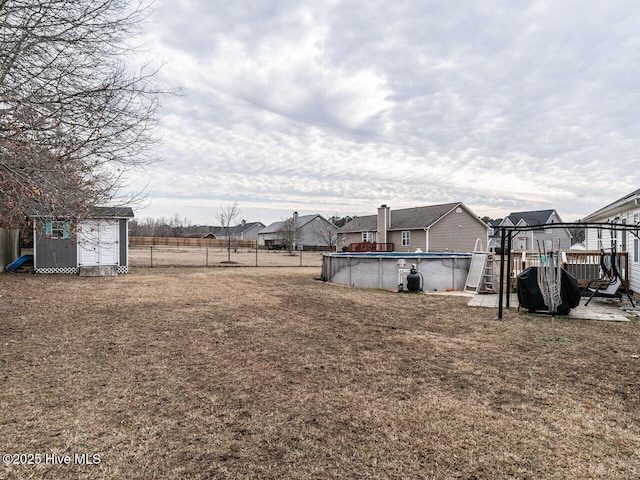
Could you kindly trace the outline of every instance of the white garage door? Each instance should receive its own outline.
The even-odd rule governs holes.
[[[119,246],[118,242],[119,232],[117,220],[92,220],[82,222],[78,228],[78,264],[82,266],[99,265],[119,265]]]

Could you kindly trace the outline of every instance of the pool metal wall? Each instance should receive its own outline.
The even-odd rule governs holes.
[[[453,289],[463,291],[469,269],[472,254],[460,253],[392,253],[341,253],[327,254],[323,255],[322,278],[326,281],[362,288],[397,289],[399,268],[398,259],[404,259],[406,263],[404,268],[409,269],[412,264],[416,264],[416,268],[423,276],[424,281],[423,290],[429,291]]]

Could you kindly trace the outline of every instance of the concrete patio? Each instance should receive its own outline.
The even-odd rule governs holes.
[[[640,316],[640,308],[637,304],[634,309],[626,298],[621,301],[617,300],[604,299],[596,298],[592,299],[588,306],[583,306],[588,298],[582,298],[579,306],[572,309],[568,318],[591,320],[610,321],[627,322],[635,316]],[[456,292],[470,297],[468,305],[472,306],[492,308],[498,309],[499,294],[479,294]],[[516,294],[511,294],[510,301],[510,308],[518,308],[519,304]],[[506,299],[503,299],[503,307],[506,308]]]

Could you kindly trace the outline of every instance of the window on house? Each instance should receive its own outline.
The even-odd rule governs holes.
[[[410,246],[411,242],[410,233],[410,231],[403,231],[401,232],[402,238],[402,246]]]
[[[518,238],[518,250],[526,250],[527,243],[526,238]]]
[[[48,238],[56,238],[58,239],[69,238],[70,234],[70,221],[47,221],[45,225],[45,233]]]
[[[553,241],[551,240],[545,240],[545,250],[550,251],[554,250],[553,249]]]
[[[374,242],[374,232],[362,232],[362,242]]]
[[[639,240],[636,238],[634,238],[633,243],[633,250],[634,248],[633,259],[634,263],[640,263],[640,255],[639,248],[640,250]]]

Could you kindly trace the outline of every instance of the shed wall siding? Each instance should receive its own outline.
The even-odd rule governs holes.
[[[47,238],[45,231],[45,223],[38,220],[37,231],[34,242],[35,258],[35,263],[34,268],[60,268],[77,267],[77,246],[75,240],[71,238],[60,239],[56,238]]]
[[[128,221],[125,219],[120,219],[119,222],[119,265],[124,266],[128,266]]]
[[[429,233],[429,251],[436,252],[473,252],[477,239],[480,238],[482,243],[482,247],[486,248],[488,227],[483,226],[482,223],[472,216],[463,208],[461,213],[451,212],[441,219],[430,228]]]

